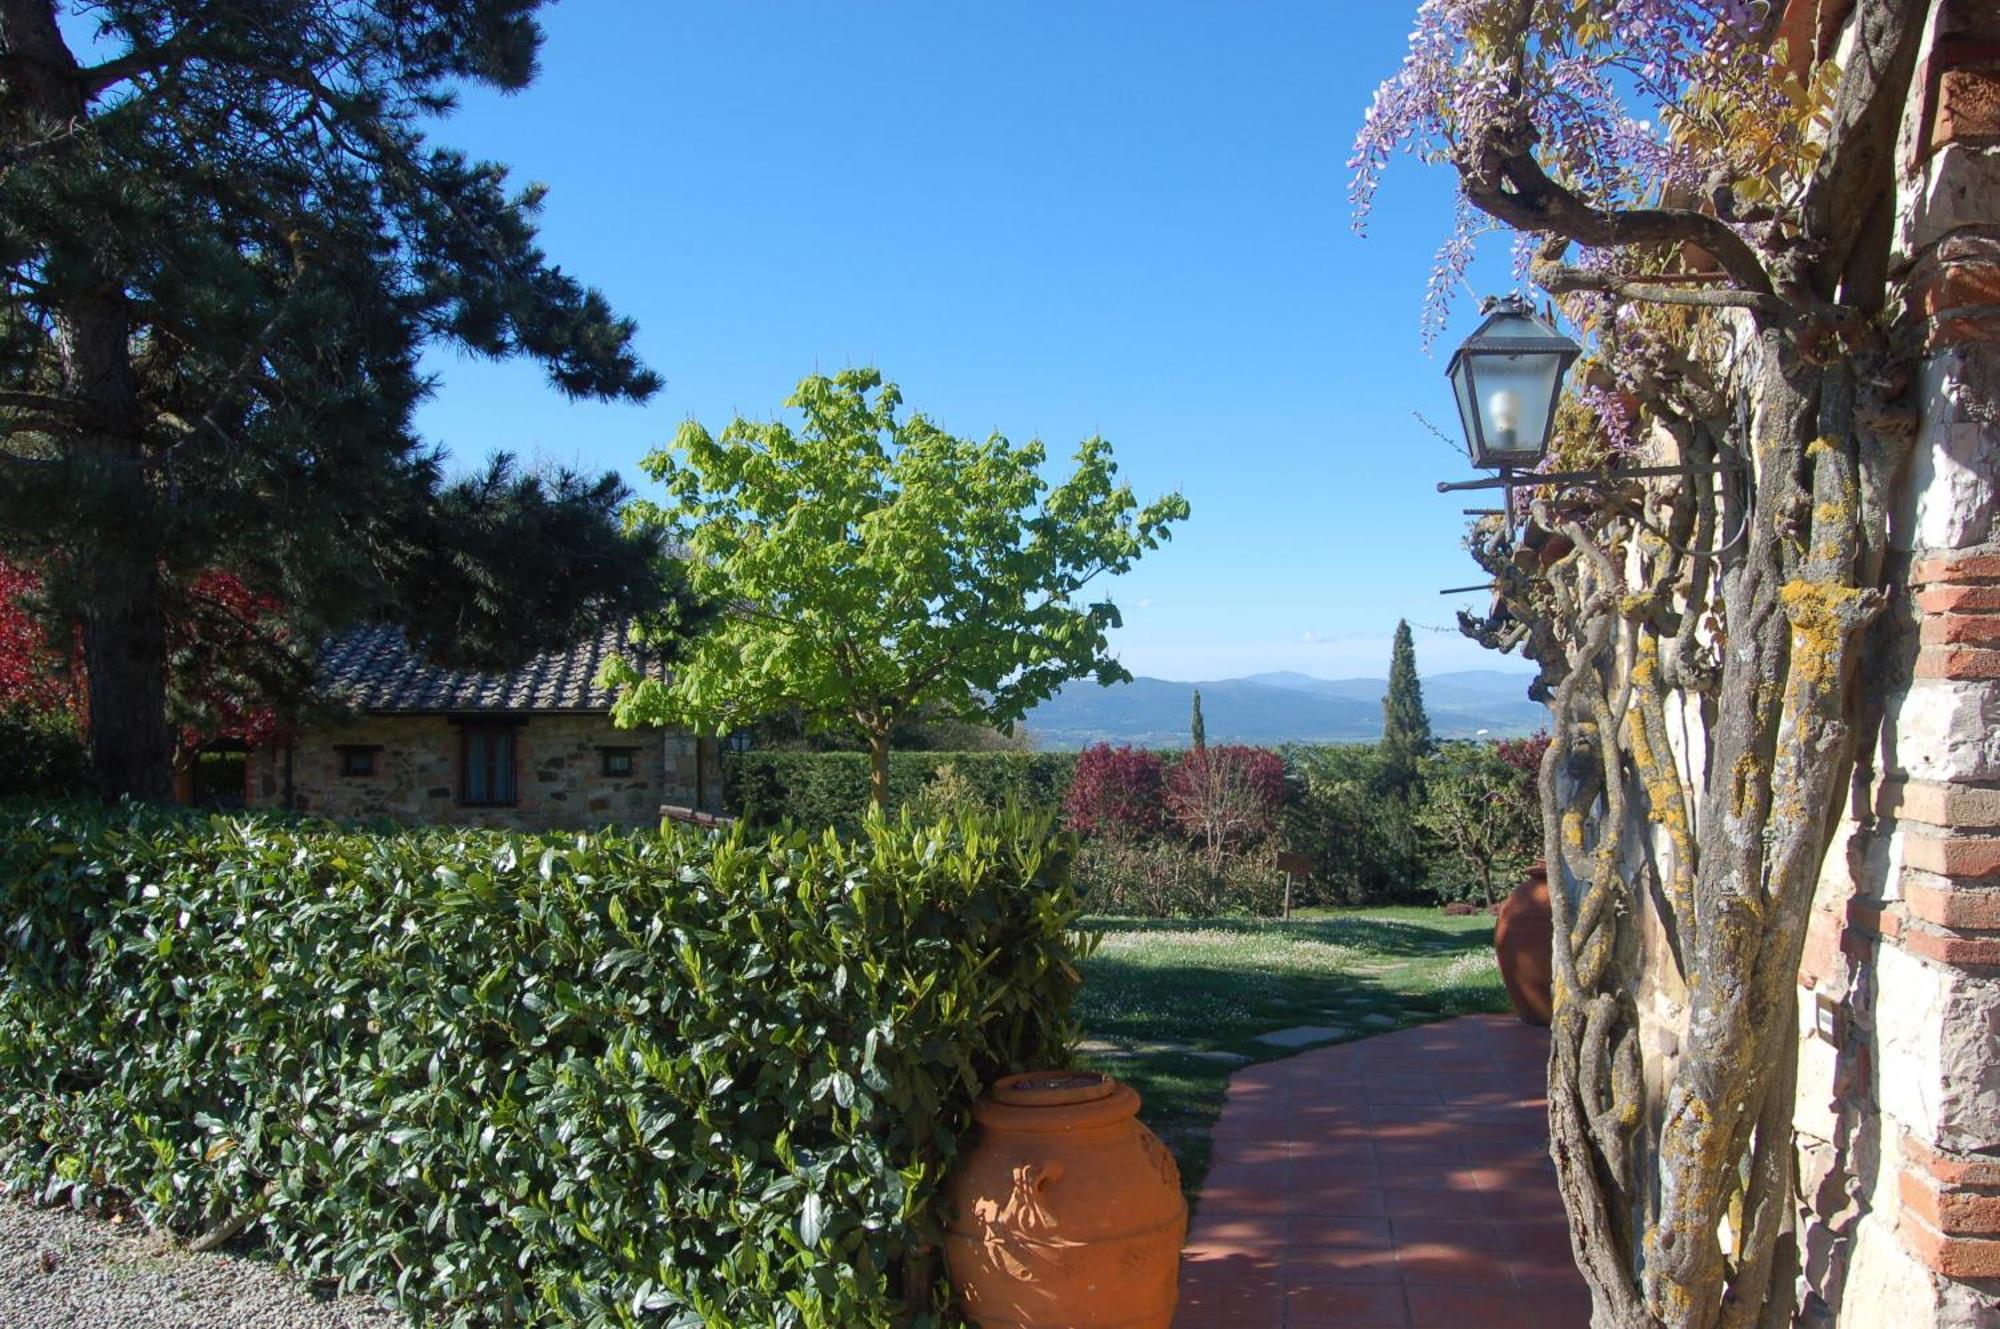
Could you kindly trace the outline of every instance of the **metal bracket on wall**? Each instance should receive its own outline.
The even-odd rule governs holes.
[[[1509,467],[1501,467],[1497,475],[1466,481],[1436,483],[1436,491],[1441,493],[1502,489],[1503,505],[1497,509],[1463,509],[1465,516],[1499,516],[1508,523],[1510,540],[1515,513],[1512,493],[1517,489],[1563,484],[1578,484],[1602,489],[1622,480],[1674,476],[1693,477],[1748,473],[1748,466],[1733,457],[1728,461],[1699,465],[1670,465],[1626,468],[1606,471],[1584,471],[1541,473],[1518,473]],[[1736,532],[1709,556],[1717,555],[1737,544],[1748,530],[1747,511]],[[1493,582],[1478,586],[1447,588],[1438,593],[1445,595],[1462,594],[1495,588]]]
[[[1677,476],[1713,475],[1742,469],[1726,463],[1698,466],[1681,465],[1627,468],[1616,470],[1518,474],[1504,467],[1497,476],[1457,482],[1437,482],[1436,491],[1440,493],[1495,489],[1533,488],[1553,484],[1576,484],[1599,485],[1626,479]]]

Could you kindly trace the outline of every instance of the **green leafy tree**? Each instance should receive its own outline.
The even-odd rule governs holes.
[[[538,0],[309,0],[200,4],[185,0],[0,0],[0,265],[7,291],[0,331],[0,554],[38,569],[51,615],[81,627],[94,765],[109,794],[170,795],[169,624],[189,618],[188,587],[219,568],[280,606],[302,658],[325,632],[361,620],[402,622],[443,661],[502,664],[574,635],[605,614],[646,609],[661,583],[651,534],[620,531],[617,481],[497,468],[453,485],[410,421],[430,385],[418,358],[428,343],[541,361],[556,388],[571,397],[646,398],[658,384],[632,352],[633,325],[544,258],[534,235],[539,189],[509,189],[504,169],[428,143],[425,133],[465,83],[517,91],[535,72]]]
[[[1388,687],[1383,701],[1384,727],[1381,743],[1384,777],[1391,790],[1405,794],[1414,789],[1420,777],[1420,761],[1434,749],[1429,721],[1424,708],[1411,631],[1406,621],[1399,621],[1394,637]]]
[[[1455,877],[1459,886],[1448,893],[1462,897],[1465,884],[1475,884],[1482,903],[1495,904],[1495,882],[1518,879],[1541,852],[1541,816],[1532,773],[1504,759],[1493,744],[1454,742],[1443,745],[1422,763],[1421,796],[1414,809],[1415,822],[1433,851],[1433,871]]]
[[[1415,885],[1426,876],[1426,845],[1413,823],[1407,799],[1386,795],[1381,752],[1375,744],[1294,745],[1285,752],[1293,787],[1285,809],[1285,834],[1288,845],[1314,860],[1313,882],[1328,893],[1327,903],[1368,904],[1416,899]]]
[[[1191,711],[1190,739],[1192,751],[1200,752],[1206,748],[1206,732],[1199,689],[1193,691]]]
[[[648,455],[643,468],[666,487],[666,502],[634,504],[633,520],[686,547],[691,590],[730,607],[690,647],[667,682],[616,666],[607,679],[622,686],[620,724],[669,723],[720,733],[786,709],[824,726],[850,725],[865,738],[871,760],[871,805],[887,803],[891,738],[900,719],[916,715],[1010,724],[1067,680],[1090,674],[1106,685],[1130,677],[1107,652],[1107,632],[1121,621],[1111,601],[1085,602],[1084,590],[1101,575],[1121,573],[1189,513],[1186,499],[1174,494],[1142,507],[1118,478],[1109,445],[1097,437],[1080,444],[1071,476],[1053,487],[1041,477],[1047,455],[1039,441],[1017,445],[996,434],[981,443],[951,435],[920,414],[900,415],[901,393],[872,368],[805,378],[787,403],[798,422],[735,420],[717,437],[695,421],[683,426],[673,449]]]

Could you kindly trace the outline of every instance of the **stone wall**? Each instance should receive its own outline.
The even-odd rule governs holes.
[[[294,808],[336,818],[387,818],[411,822],[495,826],[531,830],[655,825],[663,803],[718,809],[722,779],[715,745],[678,732],[616,729],[604,713],[534,715],[519,725],[516,734],[517,806],[505,808],[462,807],[462,726],[449,717],[429,715],[373,715],[308,731],[288,751]],[[254,751],[249,758],[247,798],[251,807],[284,806],[287,748]],[[342,775],[344,748],[373,748],[374,771],[367,775]],[[604,775],[602,748],[632,749],[630,776]],[[697,771],[697,752],[706,770]]]
[[[1801,1032],[1796,1114],[1807,1323],[1930,1329],[2000,1326],[2000,545],[1994,523],[2000,443],[2000,5],[1990,0],[1941,0],[1934,9],[1902,137],[1895,265],[1913,330],[1924,337],[1918,435],[1892,533],[1901,599],[1870,641],[1863,751],[1852,803],[1823,870],[1800,974]]]

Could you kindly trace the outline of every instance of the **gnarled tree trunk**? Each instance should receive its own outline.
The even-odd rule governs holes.
[[[1889,495],[1909,444],[1909,346],[1886,301],[1896,137],[1930,5],[1923,0],[1862,0],[1853,10],[1822,152],[1786,225],[1727,225],[1711,207],[1598,208],[1543,170],[1525,122],[1505,117],[1467,131],[1456,161],[1467,200],[1504,221],[1547,237],[1535,275],[1552,292],[1697,310],[1703,344],[1644,394],[1645,461],[1688,463],[1687,477],[1536,489],[1527,528],[1545,556],[1524,559],[1509,522],[1488,520],[1475,532],[1474,553],[1496,578],[1496,613],[1466,629],[1491,644],[1521,645],[1543,665],[1554,731],[1540,780],[1555,926],[1555,1003],[1550,1084],[1552,1147],[1598,1329],[1744,1329],[1794,1322],[1793,1119],[1799,963],[1813,898],[1853,767],[1862,629],[1883,609]],[[1559,260],[1574,241],[1625,261],[1572,269]]]

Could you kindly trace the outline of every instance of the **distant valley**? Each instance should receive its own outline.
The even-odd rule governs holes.
[[[1182,682],[1143,677],[1107,689],[1087,681],[1072,683],[1028,714],[1026,724],[1036,748],[1075,749],[1099,742],[1177,748],[1187,743],[1192,692],[1201,691],[1208,741],[1273,745],[1285,742],[1373,742],[1380,737],[1385,679],[1321,679],[1300,673],[1280,672],[1226,680]],[[1529,674],[1492,670],[1439,673],[1422,679],[1424,702],[1435,734],[1442,738],[1523,736],[1546,727],[1546,708],[1527,698]]]

